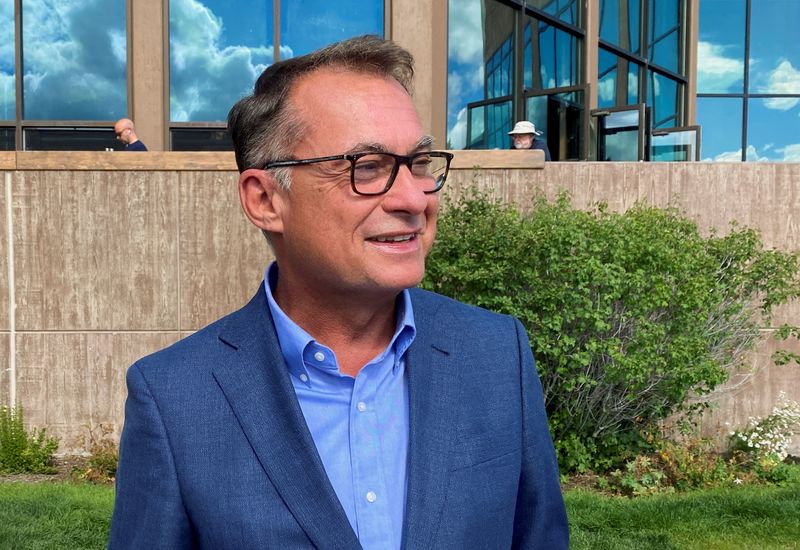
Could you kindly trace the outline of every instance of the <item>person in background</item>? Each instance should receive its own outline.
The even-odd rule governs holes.
[[[137,137],[133,121],[126,118],[118,120],[115,124],[114,129],[117,139],[121,141],[125,146],[125,151],[146,151],[148,150],[144,143]]]
[[[415,288],[423,277],[426,257],[435,239],[439,198],[453,154],[433,149],[433,138],[425,132],[411,97],[413,59],[409,51],[378,37],[365,35],[271,65],[258,77],[254,92],[234,105],[227,119],[239,171],[239,198],[246,217],[264,234],[277,259],[268,266],[251,302],[237,311],[169,347],[135,363],[127,372],[128,388],[109,549],[186,548],[363,549],[367,550],[568,549],[568,526],[540,383],[525,330],[518,320]]]
[[[534,124],[528,121],[518,121],[512,131],[508,132],[512,139],[512,149],[538,149],[544,151],[545,161],[551,161],[551,156],[546,141],[537,138],[542,132],[537,131]]]

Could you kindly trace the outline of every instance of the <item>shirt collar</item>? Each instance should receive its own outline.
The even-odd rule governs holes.
[[[309,379],[303,359],[304,350],[310,345],[316,344],[315,339],[285,314],[275,300],[272,292],[278,280],[278,265],[274,260],[265,271],[264,280],[264,287],[270,312],[273,320],[282,354],[289,370],[292,375],[307,383]],[[393,369],[397,369],[399,363],[404,354],[415,338],[416,330],[410,293],[406,288],[400,294],[397,301],[396,328],[392,338],[387,347],[377,359],[381,360],[388,352],[394,352],[394,360]]]

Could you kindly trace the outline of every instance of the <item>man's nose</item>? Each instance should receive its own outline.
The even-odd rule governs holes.
[[[388,211],[404,211],[415,214],[419,214],[425,210],[428,204],[429,199],[429,195],[424,192],[424,183],[421,178],[414,176],[411,172],[407,164],[401,163],[398,169],[398,172],[392,186],[386,194],[383,203],[383,208]]]

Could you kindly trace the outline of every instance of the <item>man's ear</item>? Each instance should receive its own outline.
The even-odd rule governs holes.
[[[255,169],[248,169],[241,173],[239,179],[239,189],[240,201],[245,214],[252,223],[258,227],[271,233],[283,233],[283,221],[281,215],[282,209],[283,193],[280,189],[278,181],[267,171]]]

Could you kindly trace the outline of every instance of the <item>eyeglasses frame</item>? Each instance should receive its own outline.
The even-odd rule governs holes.
[[[441,190],[449,173],[450,165],[454,155],[445,151],[422,151],[408,155],[402,155],[379,151],[372,151],[303,159],[289,159],[269,162],[261,169],[266,170],[275,168],[300,166],[323,162],[338,160],[346,160],[350,162],[350,181],[353,192],[362,196],[377,196],[387,193],[392,186],[399,172],[401,164],[406,165],[411,173],[413,160],[419,157],[427,155],[444,158],[446,162],[444,173],[441,177],[436,179],[437,185],[435,189],[423,193],[432,194]],[[384,188],[378,192],[364,192],[357,190],[355,182],[355,170],[356,162],[363,157],[378,154],[389,156],[395,159],[395,163]]]

